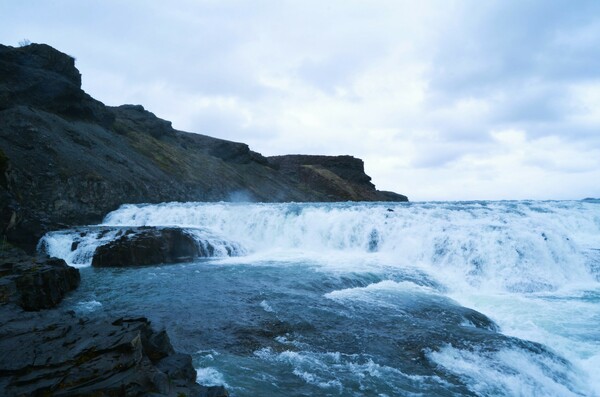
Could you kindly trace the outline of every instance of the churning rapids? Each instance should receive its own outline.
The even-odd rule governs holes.
[[[156,205],[126,205],[106,216],[103,226],[176,226],[217,247],[216,257],[191,263],[137,268],[93,268],[89,266],[95,247],[115,237],[108,233],[82,235],[67,231],[49,233],[40,241],[40,248],[80,268],[83,284],[61,306],[90,316],[111,315],[143,315],[167,329],[176,348],[193,355],[199,384],[224,384],[233,396],[600,396],[600,204],[599,200],[550,202],[530,201],[499,202],[262,204],[215,203],[168,203]]]

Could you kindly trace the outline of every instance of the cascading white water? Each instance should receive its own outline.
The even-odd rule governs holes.
[[[305,255],[356,255],[374,258],[386,265],[419,267],[443,275],[446,281],[456,286],[527,292],[554,289],[572,285],[594,283],[596,279],[594,264],[598,261],[600,242],[600,205],[582,202],[476,202],[472,203],[439,203],[393,204],[386,203],[286,204],[178,203],[168,203],[156,205],[126,205],[106,216],[103,225],[108,226],[170,226],[206,228],[225,239],[239,242],[251,253],[299,250]]]
[[[64,259],[70,265],[76,267],[86,267],[91,265],[95,251],[98,246],[106,244],[123,236],[130,227],[125,226],[119,227],[87,226],[69,230],[51,232],[42,237],[38,245],[38,250],[46,252],[48,255]],[[236,242],[216,236],[204,228],[184,228],[183,232],[194,238],[201,252],[211,252],[211,257],[220,257],[244,255],[247,251]]]
[[[115,230],[139,226],[171,226],[184,228],[200,242],[208,239],[223,248],[216,254],[222,257],[214,263],[239,267],[268,264],[270,272],[284,273],[295,266],[310,266],[313,271],[346,276],[360,274],[374,274],[372,281],[338,287],[322,294],[321,298],[349,308],[358,303],[385,309],[384,314],[402,313],[407,296],[450,298],[461,306],[477,310],[493,319],[503,334],[544,344],[573,364],[573,368],[551,357],[509,347],[500,350],[480,351],[449,345],[441,349],[425,352],[428,359],[466,382],[476,395],[600,395],[600,334],[594,325],[600,316],[600,203],[589,201],[517,201],[513,202],[365,203],[320,203],[252,204],[230,203],[166,203],[154,205],[125,205],[106,216],[102,225],[96,227],[110,232],[83,235],[77,230],[48,233],[39,245],[49,253],[81,266],[88,266],[95,247],[115,237]],[[293,374],[323,390],[347,388],[337,381],[340,374],[358,368],[361,377],[387,373],[381,380],[393,385],[397,370],[373,363],[360,356],[341,356],[331,361],[328,354],[306,350],[298,353],[282,352],[266,349],[255,354],[260,361],[293,366]],[[278,315],[277,295],[268,300],[261,296],[268,280],[255,280],[261,290],[257,305],[271,315]],[[227,259],[230,251],[243,257]],[[464,327],[474,326],[465,320]]]

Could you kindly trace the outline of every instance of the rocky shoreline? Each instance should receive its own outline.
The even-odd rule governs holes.
[[[205,387],[195,383],[196,373],[189,355],[175,352],[165,331],[155,331],[147,318],[89,318],[78,316],[72,311],[50,310],[60,303],[65,294],[77,287],[80,282],[79,272],[60,259],[29,255],[15,248],[2,251],[0,270],[0,319],[0,389],[5,396],[69,396],[73,395],[118,396],[154,395],[159,396],[195,396],[218,397],[228,395],[224,387]]]
[[[72,57],[44,44],[31,44],[17,48],[0,45],[0,391],[7,396],[58,396],[77,395],[110,396],[132,395],[221,397],[229,394],[223,387],[205,387],[195,383],[196,375],[189,355],[175,352],[165,331],[155,331],[147,318],[90,319],[56,309],[65,295],[76,288],[81,281],[79,271],[60,259],[50,258],[36,252],[38,241],[46,232],[98,223],[109,212],[126,203],[156,203],[168,201],[216,201],[243,200],[276,202],[291,201],[407,201],[406,196],[391,192],[378,191],[365,173],[362,160],[349,156],[280,156],[268,158],[250,150],[245,144],[177,130],[139,105],[106,106],[81,90],[81,76]],[[179,229],[129,230],[93,255],[96,266],[141,265],[186,261],[211,254],[211,246],[199,247]]]

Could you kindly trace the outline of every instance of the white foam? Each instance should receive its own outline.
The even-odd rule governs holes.
[[[38,250],[42,251],[53,257],[64,259],[67,264],[78,268],[90,266],[95,251],[98,246],[106,243],[117,238],[121,231],[118,229],[107,231],[98,229],[83,232],[79,230],[70,230],[51,232],[44,235],[38,244]]]
[[[580,202],[494,202],[490,203],[455,203],[379,204],[375,203],[291,204],[179,203],[169,203],[154,205],[126,205],[106,216],[104,225],[153,226],[176,225],[182,227],[204,228],[247,247],[247,254],[259,256],[262,252],[271,259],[289,260],[292,252],[334,266],[352,256],[357,264],[377,258],[377,262],[399,266],[417,266],[444,279],[447,285],[460,289],[469,288],[520,292],[554,290],[570,284],[597,282],[590,269],[588,252],[593,248],[600,248],[600,205]]]
[[[353,381],[363,386],[371,381],[387,383],[389,387],[396,388],[395,382],[400,378],[418,387],[431,383],[445,385],[445,381],[436,376],[424,376],[408,375],[395,368],[375,363],[371,358],[366,358],[358,354],[343,354],[339,352],[325,352],[321,353],[305,351],[285,351],[277,353],[270,348],[265,348],[255,352],[255,356],[264,360],[290,366],[292,373],[307,383],[326,389],[336,389],[337,394],[344,395],[343,384],[341,380],[337,378],[337,374],[344,374],[345,377],[349,376]],[[396,390],[403,395],[413,395],[404,390]]]
[[[51,256],[64,259],[69,265],[80,268],[90,266],[96,249],[100,246],[121,237],[128,227],[92,227],[50,232],[43,236],[38,245],[38,250],[42,251]],[[205,229],[197,228],[188,228],[182,230],[194,239],[201,252],[210,252],[212,257],[219,258],[243,255],[247,252],[239,243],[216,235]]]
[[[95,300],[90,300],[92,301],[84,301],[77,303],[77,307],[82,311],[87,312],[92,312],[102,308],[103,304]]]
[[[582,291],[564,291],[555,293],[524,294],[504,293],[499,294],[481,293],[455,293],[450,296],[458,302],[488,315],[498,324],[504,334],[541,343],[549,347],[573,363],[575,370],[591,382],[593,390],[600,391],[600,383],[593,381],[600,378],[600,348],[600,331],[597,326],[600,315],[600,305],[596,302],[583,299]]]
[[[438,292],[430,287],[419,285],[413,282],[407,281],[401,281],[399,282],[391,280],[384,280],[382,281],[370,284],[365,287],[356,287],[333,291],[324,295],[326,297],[332,299],[344,299],[348,298],[350,299],[367,295],[371,292],[376,292],[380,291],[385,292],[392,292],[405,291],[418,292],[430,294],[435,294]]]
[[[473,352],[448,346],[437,352],[428,352],[428,357],[441,366],[462,378],[469,389],[478,395],[487,396],[505,395],[510,396],[538,396],[542,397],[594,395],[592,390],[588,389],[583,379],[578,379],[574,373],[569,373],[567,368],[561,363],[557,363],[547,356],[535,357],[522,351],[505,349],[495,352]]]
[[[227,389],[229,386],[225,381],[223,374],[216,369],[212,367],[205,367],[203,368],[199,368],[196,370],[197,374],[196,383],[205,386],[225,386]]]
[[[274,311],[274,309],[270,306],[266,300],[264,300],[260,302],[261,309],[262,307],[266,312],[273,313]]]
[[[297,370],[299,369],[294,369],[293,374],[303,379],[306,383],[314,385],[324,389],[335,388],[341,390],[343,386],[339,380],[331,380],[325,381],[321,379],[318,375],[305,371]]]
[[[584,369],[586,375],[591,388],[593,390],[596,392],[596,396],[600,395],[600,353],[599,353],[584,359],[580,360],[578,364]]]
[[[272,361],[284,362],[292,365],[295,370],[302,372],[305,368],[314,370],[326,368],[327,366],[326,362],[337,364],[339,364],[341,360],[341,354],[337,352],[317,353],[301,352],[286,350],[279,353],[275,352],[270,348],[264,348],[254,352],[255,356],[265,360]]]

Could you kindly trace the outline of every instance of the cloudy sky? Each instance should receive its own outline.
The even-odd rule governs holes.
[[[600,2],[596,1],[251,1],[60,1],[0,0],[0,43],[15,46],[24,39],[49,44],[75,57],[87,92],[107,105],[142,104],[160,117],[171,120],[175,128],[248,143],[252,149],[267,155],[294,153],[321,154],[350,154],[365,160],[365,168],[378,188],[407,194],[411,200],[532,199],[559,199],[600,197]]]

